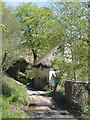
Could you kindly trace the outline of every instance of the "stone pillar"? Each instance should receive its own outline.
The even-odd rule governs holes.
[[[65,97],[68,103],[82,103],[86,100],[88,100],[90,96],[89,91],[88,93],[89,88],[85,87],[88,85],[89,87],[89,83],[83,82],[81,82],[77,81],[79,82],[75,81],[65,81]]]
[[[70,81],[65,81],[65,98],[67,101],[68,102],[72,103],[72,82]]]

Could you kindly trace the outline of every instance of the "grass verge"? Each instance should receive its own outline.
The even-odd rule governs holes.
[[[27,107],[28,101],[28,97],[25,85],[16,83],[14,79],[9,77],[5,75],[3,75],[2,78],[2,106],[1,104],[2,112],[2,118],[28,118],[28,115],[25,109],[26,105]]]

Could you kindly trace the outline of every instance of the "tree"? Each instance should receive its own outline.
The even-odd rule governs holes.
[[[56,34],[55,34],[57,30],[55,28],[59,26],[57,21],[57,24],[55,20],[54,21],[53,11],[46,7],[42,7],[38,8],[37,6],[32,6],[32,4],[30,3],[25,4],[25,2],[23,5],[18,7],[17,10],[17,17],[19,21],[21,24],[22,28],[22,32],[21,32],[23,35],[22,41],[24,45],[25,45],[30,49],[31,49],[33,54],[34,60],[35,63],[35,59],[36,61],[38,55],[43,53],[48,49],[49,49],[58,42],[58,39],[55,39]]]
[[[17,48],[19,51],[18,46],[19,46],[18,41],[20,38],[19,32],[20,30],[20,24],[19,26],[17,19],[16,21],[16,16],[14,12],[11,8],[7,8],[3,2],[0,2],[0,4],[2,7],[2,16],[1,20],[2,22],[1,26],[2,34],[2,70],[4,71],[10,67],[16,56],[14,55],[17,54]]]
[[[88,64],[87,65],[88,61],[88,48],[87,44],[88,36],[87,28],[88,26],[87,9],[87,3],[77,3],[71,2],[73,3],[58,3],[56,4],[57,8],[55,7],[56,9],[53,10],[57,13],[57,20],[58,18],[60,22],[64,24],[64,29],[63,40],[62,38],[63,42],[63,47],[62,51],[65,56],[65,53],[65,49],[66,47],[70,49],[71,53],[70,52],[71,56],[71,58],[73,65],[72,63],[73,67],[73,79],[76,80],[76,79],[81,80],[80,77],[81,77],[83,81],[84,77],[86,81],[87,79],[87,78]],[[66,55],[66,56],[67,57],[69,55]],[[66,54],[70,54],[68,53],[66,53]]]
[[[90,67],[89,67],[90,65],[90,53],[89,55],[90,51],[90,38],[89,40],[90,36],[90,0],[88,3],[88,42],[87,40],[88,48],[88,69],[89,69],[88,72],[88,82],[90,79],[89,80],[90,77]]]

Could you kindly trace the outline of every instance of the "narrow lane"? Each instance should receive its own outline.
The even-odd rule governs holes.
[[[70,114],[67,110],[63,108],[57,107],[57,105],[53,99],[52,98],[52,97],[47,96],[47,94],[43,91],[27,90],[27,94],[28,92],[30,102],[28,106],[28,111],[30,118],[37,118],[38,120],[43,119],[41,120],[46,119],[46,120],[49,119],[56,119],[71,120],[69,119],[77,120],[74,116]]]

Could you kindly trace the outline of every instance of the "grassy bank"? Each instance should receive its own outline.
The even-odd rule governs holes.
[[[28,97],[25,85],[16,83],[16,81],[12,78],[9,77],[5,75],[3,75],[2,78],[2,95],[3,93],[2,98],[2,118],[28,118],[28,115],[25,109],[25,108],[28,103]]]

